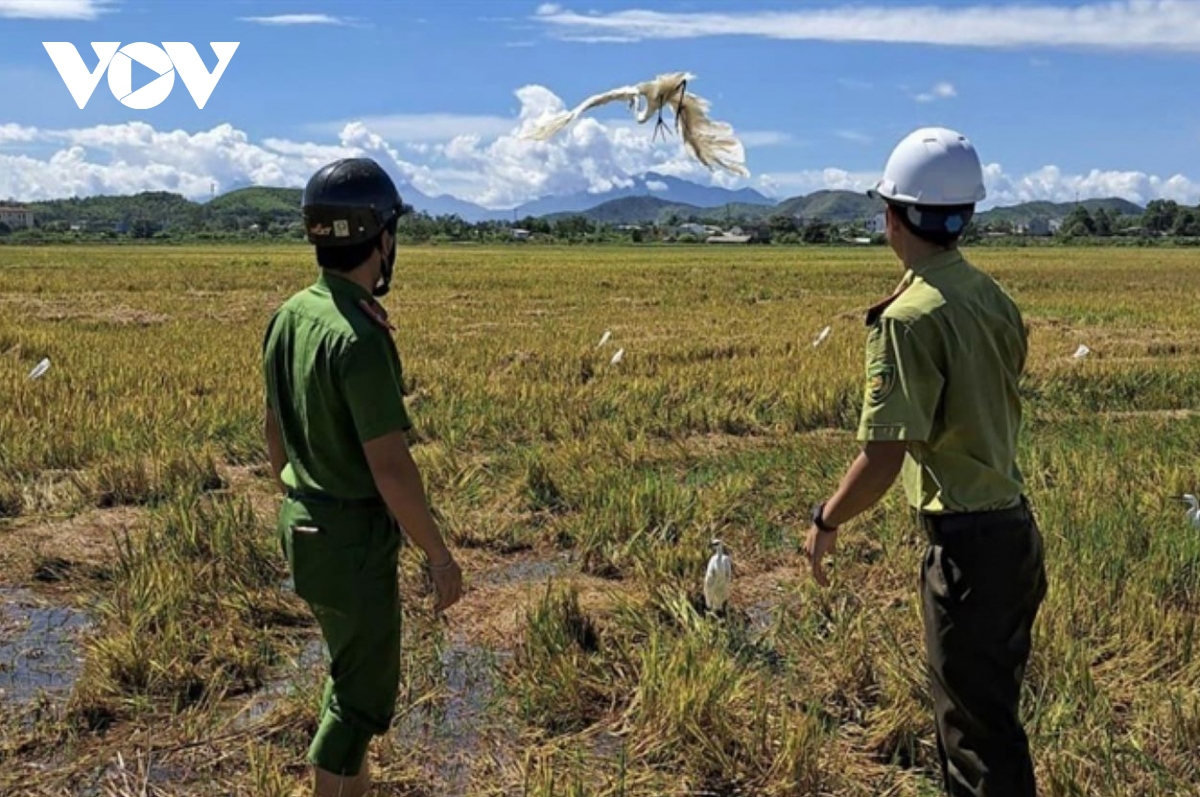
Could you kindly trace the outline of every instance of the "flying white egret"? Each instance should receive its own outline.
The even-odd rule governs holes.
[[[611,359],[611,364],[615,365],[621,362],[623,358],[625,350],[622,348],[620,348]]]
[[[50,362],[49,358],[43,358],[35,367],[28,376],[29,379],[36,379],[41,377],[50,368]]]
[[[744,165],[744,148],[729,124],[712,120],[708,115],[710,103],[702,97],[687,92],[687,83],[696,76],[687,72],[659,74],[655,79],[612,89],[589,97],[571,110],[558,113],[546,122],[523,134],[523,139],[546,140],[564,128],[586,111],[611,102],[624,101],[635,113],[638,124],[646,123],[653,115],[657,117],[653,139],[657,137],[658,131],[668,129],[662,118],[663,108],[670,106],[674,112],[676,126],[690,154],[711,170],[718,166],[740,176],[749,177],[749,172]]]
[[[603,334],[601,339],[598,345],[598,348],[604,346],[608,341],[611,337],[611,331],[606,330]]]
[[[812,346],[817,347],[827,338],[831,331],[831,326],[826,326],[820,333],[817,338],[813,341]]]
[[[704,593],[706,604],[710,611],[719,612],[723,610],[728,600],[732,575],[731,559],[725,550],[724,543],[719,539],[713,539],[710,544],[717,549],[708,562],[704,583]]]
[[[1194,494],[1185,494],[1176,498],[1190,506],[1186,516],[1189,522],[1195,527],[1200,527],[1200,502]]]

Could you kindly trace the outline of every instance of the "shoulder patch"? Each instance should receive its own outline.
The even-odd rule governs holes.
[[[387,314],[383,307],[377,303],[369,301],[365,299],[360,299],[358,305],[368,317],[377,325],[389,331],[395,331],[395,328],[388,319]]]
[[[889,396],[894,388],[896,380],[895,367],[889,363],[874,364],[868,373],[866,385],[866,395],[870,402],[875,403],[881,402]]]

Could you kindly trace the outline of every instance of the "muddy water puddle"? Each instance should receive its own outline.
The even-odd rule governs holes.
[[[0,588],[0,702],[24,704],[31,702],[41,693],[53,696],[64,696],[68,694],[83,665],[78,635],[91,625],[86,613],[72,607],[50,604],[24,589]]]

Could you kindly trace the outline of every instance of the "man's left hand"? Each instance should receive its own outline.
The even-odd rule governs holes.
[[[811,525],[805,540],[804,549],[809,558],[813,576],[821,587],[827,587],[829,583],[822,565],[822,559],[828,554],[834,554],[837,536],[837,531],[829,532],[822,531],[815,525]]]

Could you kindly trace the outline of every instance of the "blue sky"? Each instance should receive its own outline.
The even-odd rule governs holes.
[[[633,173],[655,170],[704,183],[754,187],[780,198],[825,187],[863,189],[878,175],[894,142],[916,126],[953,126],[973,139],[988,170],[990,202],[1120,195],[1141,203],[1163,195],[1196,205],[1200,200],[1200,2],[1031,2],[983,5],[966,2],[798,2],[565,0],[556,5],[508,0],[353,1],[289,0],[0,0],[0,197],[37,198],[166,188],[194,196],[249,183],[299,186],[321,162],[345,154],[370,154],[426,194],[448,193],[493,207],[508,207],[543,194],[607,189]],[[749,179],[707,170],[683,154],[677,138],[651,143],[651,125],[637,127],[621,103],[596,109],[546,144],[521,140],[517,129],[594,93],[678,69],[696,73],[691,89],[712,102],[712,117],[730,123],[745,145]],[[90,71],[98,62],[89,42],[192,42],[209,70],[217,63],[209,41],[240,42],[206,105],[200,110],[177,75],[172,93],[159,106],[143,111],[121,105],[102,77],[84,110],[77,107],[44,46],[43,41],[72,42]],[[135,64],[133,90],[156,75]]]

